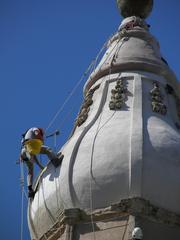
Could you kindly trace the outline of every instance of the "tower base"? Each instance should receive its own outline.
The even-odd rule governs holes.
[[[143,240],[167,240],[171,239],[175,240],[179,240],[180,232],[180,216],[176,214],[165,209],[160,208],[153,205],[148,201],[140,198],[133,198],[131,199],[122,200],[120,203],[112,205],[110,207],[93,211],[94,212],[86,212],[82,210],[78,209],[67,209],[60,215],[59,219],[49,231],[42,236],[39,240],[90,240],[94,239],[99,240],[131,240],[133,230],[137,227],[141,228],[143,235]]]

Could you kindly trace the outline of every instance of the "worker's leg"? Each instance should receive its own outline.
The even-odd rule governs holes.
[[[48,147],[43,145],[41,148],[41,152],[39,153],[44,154],[46,154],[54,166],[57,167],[61,164],[63,157],[64,157],[62,153],[58,158],[57,154],[54,153],[51,148]]]
[[[34,169],[34,165],[32,161],[31,160],[28,160],[24,161],[26,165],[28,170],[27,179],[28,192],[28,196],[29,198],[33,198],[35,193],[34,192],[33,188],[32,187],[33,183]]]
[[[23,148],[21,152],[21,157],[22,161],[26,164],[28,170],[27,179],[28,193],[28,197],[33,198],[34,196],[34,192],[32,188],[33,182],[33,176],[34,168],[33,163],[34,161],[33,156],[32,156],[28,153],[27,153],[25,148]]]
[[[29,159],[28,161],[24,161],[28,169],[27,180],[27,184],[28,188],[30,185],[32,188],[33,182],[33,176],[34,168],[33,164]]]

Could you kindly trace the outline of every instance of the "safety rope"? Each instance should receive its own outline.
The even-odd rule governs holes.
[[[58,129],[62,129],[66,123],[67,123],[69,118],[70,118],[72,113],[73,113],[75,105],[77,105],[76,101],[74,101],[74,103],[70,109],[67,113],[62,119],[60,122],[59,127],[58,125]]]
[[[55,184],[56,195],[56,199],[58,211],[59,211],[60,207],[59,199],[58,192],[58,188],[57,179],[55,176],[54,180]],[[57,136],[58,135],[54,134],[54,152],[56,152],[57,148]],[[55,175],[57,170],[55,167]]]
[[[63,118],[62,118],[58,127],[58,129],[60,129],[66,124],[68,119],[69,119],[71,115],[74,110],[74,108],[76,104],[75,100],[74,103],[71,108]],[[90,70],[88,71],[90,72],[89,75],[94,71],[94,68],[96,60],[94,60],[94,64],[92,65]]]
[[[99,59],[102,53],[107,46],[107,44],[109,40],[111,37],[103,44],[103,45],[99,52],[98,53],[95,59],[93,60],[92,61],[85,72],[81,77],[79,81],[72,90],[71,92],[65,100],[61,107],[58,110],[50,122],[47,128],[46,129],[46,133],[48,130],[53,124],[59,115],[63,110],[66,105],[76,91],[83,80],[87,75],[89,72],[89,76],[95,71],[95,67],[97,66],[98,59]],[[64,126],[64,125],[70,117],[74,109],[75,108],[71,108],[71,109],[60,122],[60,124],[58,128],[59,129]],[[100,68],[104,65],[109,58],[110,58],[113,51],[117,46],[122,38],[119,37],[117,42],[103,62],[101,64]],[[122,42],[116,50],[116,52],[114,55],[112,63],[114,60],[114,56],[115,58],[125,40],[128,40],[125,38],[123,38]]]
[[[74,94],[81,83],[86,75],[85,72],[81,77],[77,84],[75,86],[67,97],[64,102],[57,111],[56,113],[50,122],[46,129],[46,133],[48,130],[52,125],[55,121],[59,115],[63,110],[65,106],[68,102],[72,96]],[[93,61],[89,66],[87,70],[87,73],[91,67],[93,63]]]
[[[50,127],[51,127],[70,99],[76,91],[79,86],[84,79],[87,75],[89,72],[89,76],[94,71],[97,64],[97,62],[105,47],[106,47],[107,41],[106,42],[101,49],[94,60],[91,62],[87,69],[83,74],[80,79],[67,97],[62,105],[58,110],[50,122],[46,129],[46,133]],[[21,180],[21,190],[22,194],[21,199],[21,240],[23,240],[23,236],[24,218],[24,196],[28,199],[27,193],[26,192],[24,188],[24,171],[23,164],[20,160]],[[96,239],[92,211],[93,213],[93,205],[92,186],[92,180],[90,175],[90,197],[91,217],[91,222],[93,230],[94,236],[94,240]],[[119,43],[120,39],[119,40],[110,52],[107,57],[104,61],[101,66],[108,60],[111,55],[111,54],[117,45]],[[54,136],[54,148],[56,151],[57,143],[57,139],[55,134]],[[100,119],[98,125],[96,134],[98,134],[102,115],[101,113]],[[112,59],[113,62],[114,58],[122,45],[117,48],[114,55]],[[45,206],[50,216],[51,219],[52,217],[46,206]],[[111,67],[110,69],[109,76],[111,73]],[[64,118],[63,120],[63,124],[65,122]],[[44,192],[43,188],[42,190],[42,194]],[[59,202],[57,197],[58,204],[59,206]],[[110,67],[112,65],[112,61],[111,63]],[[56,192],[57,190],[57,185],[56,187]],[[38,199],[38,203],[39,205],[39,201]],[[53,221],[54,223],[54,219],[52,219]],[[57,184],[56,181],[55,184]],[[42,179],[41,182],[42,184]],[[45,203],[45,198],[44,201]]]
[[[127,230],[129,223],[128,225],[129,219],[127,219],[124,232],[123,235],[122,240],[125,240],[125,238]]]
[[[90,209],[91,223],[92,227],[93,235],[94,240],[96,240],[95,230],[94,226],[93,213],[93,200],[92,185],[92,181],[93,175],[92,170],[93,164],[94,150],[96,138],[98,134],[99,130],[99,128],[101,121],[103,109],[102,108],[101,113],[99,119],[99,120],[96,131],[93,141],[92,150],[90,166],[89,178],[89,182],[90,198]],[[110,78],[111,72],[111,68],[110,66],[109,74],[109,78]],[[102,80],[103,82],[103,79]],[[102,82],[101,83],[102,85]]]
[[[92,184],[92,179],[93,177],[92,168],[94,153],[94,148],[96,139],[99,132],[107,123],[114,115],[116,111],[114,111],[111,117],[105,122],[101,128],[100,127],[100,123],[101,123],[103,108],[101,111],[101,115],[100,115],[98,124],[94,138],[92,148],[91,161],[89,177],[89,181],[90,199],[90,207],[91,223],[93,232],[93,236],[94,240],[96,240],[95,230],[94,226],[93,213],[93,201]],[[119,38],[116,44],[112,50],[113,51],[115,47],[117,47],[117,48],[111,60],[109,72],[109,82],[110,80],[110,79],[112,71],[112,66],[114,59],[117,55],[121,47],[126,40],[127,39],[123,39],[121,44],[118,43],[120,42],[121,39]],[[109,55],[105,60],[101,66],[106,62],[109,57]],[[119,46],[118,48],[117,46],[119,44]],[[111,52],[110,53],[111,55]]]
[[[23,235],[24,231],[23,233],[24,225],[24,196],[28,202],[29,199],[27,193],[25,190],[24,183],[24,166],[22,161],[20,160],[19,159],[20,167],[20,179],[21,195],[21,217],[20,232],[20,239],[23,240]]]
[[[94,145],[98,132],[101,120],[102,115],[102,111],[101,113],[98,124],[96,131],[95,137],[94,137],[92,150],[91,159],[90,171],[89,175],[89,179],[90,195],[90,210],[91,222],[93,233],[94,240],[96,240],[95,230],[94,226],[93,213],[93,200],[92,185],[92,167],[94,152]]]
[[[67,97],[64,102],[57,111],[52,119],[48,125],[46,129],[46,133],[48,130],[53,124],[59,115],[63,110],[66,105],[78,88],[81,83],[90,71],[90,74],[89,75],[93,72],[89,70],[93,69],[93,70],[95,69],[95,65],[97,62],[99,57],[106,46],[107,42],[107,40],[104,45],[103,43],[103,46],[97,55],[95,59],[92,60],[90,64],[86,70],[82,75],[80,79],[70,93]]]
[[[99,123],[98,124],[97,130],[93,141],[92,153],[91,158],[91,162],[90,173],[89,178],[90,194],[90,208],[91,222],[94,238],[95,239],[96,239],[95,234],[94,224],[93,217],[93,200],[92,185],[92,178],[95,178],[93,177],[92,168],[93,157],[94,151],[95,141],[99,132],[110,120],[114,115],[116,111],[114,111],[112,115],[113,116],[109,116],[111,117],[99,128],[102,116],[102,114],[101,114]]]
[[[102,53],[106,47],[108,42],[110,38],[108,38],[108,39],[104,44],[98,53],[96,57],[91,63],[86,71],[82,76],[80,80],[77,84],[73,89],[72,91],[63,104],[57,112],[46,129],[46,133],[48,130],[53,124],[56,119],[62,111],[67,103],[75,92],[85,76],[86,76],[89,71],[89,77],[95,70],[95,68],[97,64],[98,60],[100,57]],[[64,126],[74,110],[75,101],[73,105],[73,106],[70,110],[60,122],[60,124],[58,127],[58,129],[60,129]],[[119,38],[117,42],[113,48],[112,48],[110,52],[101,65],[101,66],[106,63],[109,58],[114,50],[117,46],[121,39]],[[118,47],[116,51],[114,55],[114,56],[116,55],[118,50],[119,50],[121,46]]]
[[[39,189],[38,196],[38,202],[37,215],[37,229],[39,229],[39,224],[40,220],[39,222],[40,216],[39,217],[40,213],[39,201],[39,197],[40,193],[39,195],[40,191],[40,187]],[[37,234],[38,234],[38,233],[37,232]]]
[[[44,191],[44,186],[41,176],[40,178],[40,183],[42,190],[42,196],[44,204],[44,206],[52,223],[53,225],[56,221],[56,220],[54,216],[48,207],[45,196]]]
[[[22,161],[20,159],[20,171],[21,175],[20,179],[21,193],[21,218],[20,233],[20,239],[23,240],[23,236],[24,222],[24,170]]]
[[[58,135],[54,134],[54,152],[56,152],[57,148],[56,150],[57,146],[57,136]]]
[[[116,56],[121,47],[124,42],[124,39],[120,45],[119,42],[120,42],[121,39],[119,38],[117,42],[113,48],[111,50],[109,54],[101,64],[101,67],[100,68],[104,65],[111,56],[112,53],[117,46],[119,44],[119,47],[117,48],[115,53],[114,54],[115,57]],[[60,124],[58,128],[59,129],[60,129],[65,125],[67,121],[70,117],[74,109],[74,107],[76,103],[75,101],[73,105],[73,106],[70,110],[60,122]],[[99,52],[95,60],[95,63],[93,67],[93,71],[92,72],[96,71],[95,70],[96,64],[97,66],[97,62],[102,52],[103,48],[105,48],[109,39],[108,40],[104,45],[103,47]],[[113,57],[111,64],[114,60],[114,57]],[[92,74],[91,72],[90,74]]]

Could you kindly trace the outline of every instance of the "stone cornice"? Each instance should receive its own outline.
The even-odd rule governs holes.
[[[116,204],[112,204],[112,205],[106,208],[98,209],[92,212],[82,210],[77,208],[69,209],[65,209],[59,217],[56,222],[51,229],[44,234],[39,240],[55,240],[59,238],[63,235],[66,230],[66,226],[72,227],[77,224],[85,224],[90,223],[93,217],[93,222],[106,221],[109,219],[132,215],[135,216],[143,217],[151,221],[168,225],[180,227],[180,215],[163,208],[156,206],[148,201],[144,199],[140,198],[132,198],[130,199],[125,199]]]

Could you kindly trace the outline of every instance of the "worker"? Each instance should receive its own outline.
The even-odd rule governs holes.
[[[54,167],[58,167],[61,163],[63,159],[64,156],[61,152],[57,155],[53,152],[51,148],[48,147],[43,145],[44,141],[44,132],[42,128],[33,127],[33,128],[28,129],[23,135],[22,133],[22,138],[21,145],[22,143],[22,148],[20,156],[20,160],[24,162],[26,165],[28,169],[27,181],[28,189],[28,196],[29,198],[33,198],[35,193],[32,187],[33,183],[34,167],[34,163],[35,163],[42,169],[44,168],[36,156],[38,154],[46,154],[54,166]]]

